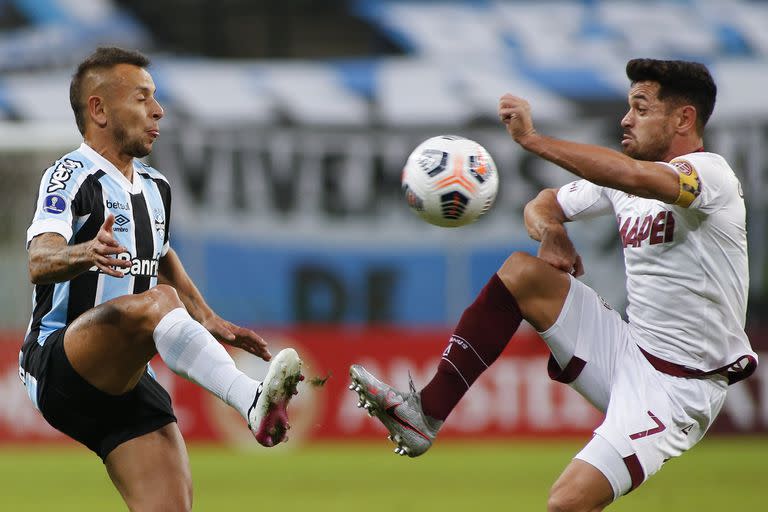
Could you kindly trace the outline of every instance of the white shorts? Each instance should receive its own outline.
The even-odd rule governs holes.
[[[721,409],[726,396],[727,378],[720,376],[698,379],[676,377],[657,371],[639,350],[637,343],[637,332],[592,289],[571,277],[571,287],[556,323],[540,334],[552,352],[549,368],[551,378],[570,385],[606,415],[604,421],[595,431],[595,437],[576,457],[592,465],[602,472],[613,486],[614,499],[634,489],[651,475],[657,472],[668,459],[678,456],[696,444],[703,436]],[[607,449],[605,441],[612,447]]]

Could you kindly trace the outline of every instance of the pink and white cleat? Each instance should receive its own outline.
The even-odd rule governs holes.
[[[286,433],[290,426],[288,421],[287,406],[291,398],[298,393],[297,384],[305,378],[301,373],[302,362],[294,348],[286,348],[278,353],[271,362],[267,373],[257,392],[253,405],[248,409],[248,425],[257,441],[263,446],[272,447],[288,439]]]

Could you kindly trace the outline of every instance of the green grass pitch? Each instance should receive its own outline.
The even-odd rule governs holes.
[[[195,511],[249,510],[402,512],[413,511],[544,511],[548,488],[581,444],[569,441],[501,442],[482,441],[475,444],[440,443],[428,454],[418,459],[401,458],[391,453],[391,446],[384,438],[380,444],[310,444],[291,450],[258,450],[243,452],[218,447],[190,446],[190,455],[195,486]],[[734,439],[708,438],[683,457],[670,462],[640,488],[608,508],[619,511],[720,512],[724,510],[754,511],[767,510],[768,438]],[[126,510],[97,457],[75,445],[68,447],[0,447],[0,510],[100,512]]]

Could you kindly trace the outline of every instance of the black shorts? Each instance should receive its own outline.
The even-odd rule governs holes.
[[[37,405],[47,422],[53,427],[88,447],[104,460],[111,451],[123,442],[154,431],[176,420],[169,395],[163,387],[146,371],[134,389],[122,395],[116,396],[102,392],[83,379],[73,368],[64,352],[64,341],[65,327],[50,334],[42,347],[35,340],[25,344],[23,348],[22,369],[37,380]]]

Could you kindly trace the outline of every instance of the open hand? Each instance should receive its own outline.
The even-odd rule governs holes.
[[[577,252],[565,229],[553,229],[545,231],[542,237],[538,252],[538,257],[550,264],[551,266],[577,277],[584,274],[584,269],[581,257]]]
[[[128,249],[118,243],[114,237],[112,229],[114,224],[115,218],[113,214],[109,214],[100,228],[95,238],[89,242],[86,247],[86,252],[90,261],[102,272],[108,275],[119,278],[124,277],[124,273],[118,269],[123,268],[130,268],[131,262],[124,259],[115,258],[112,256],[124,253],[128,253]]]
[[[242,349],[266,361],[270,360],[272,356],[267,347],[267,342],[260,336],[252,330],[238,326],[214,314],[202,323],[207,330],[220,342]]]

